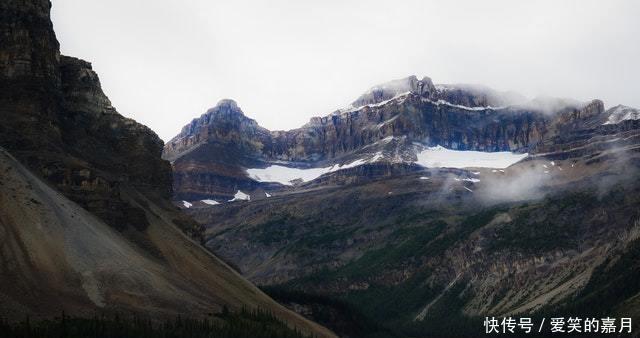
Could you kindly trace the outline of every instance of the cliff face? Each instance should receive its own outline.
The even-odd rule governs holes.
[[[253,120],[246,117],[233,101],[225,100],[183,128],[180,134],[166,144],[163,158],[173,161],[175,198],[190,200],[208,198],[228,199],[238,190],[253,190],[259,185],[245,174],[245,169],[285,162],[294,167],[318,167],[339,164],[364,152],[370,152],[381,142],[389,138],[403,138],[405,142],[399,142],[383,155],[382,161],[398,161],[396,154],[389,158],[388,153],[401,154],[404,160],[415,159],[414,143],[430,146],[440,145],[451,149],[485,151],[539,152],[549,139],[584,127],[584,121],[600,116],[605,111],[602,102],[598,100],[586,103],[558,100],[539,102],[528,102],[513,93],[500,93],[485,87],[465,85],[434,85],[429,77],[420,80],[412,76],[374,87],[359,97],[351,106],[323,117],[316,117],[300,128],[287,131],[269,131],[261,127]]]
[[[7,0],[0,3],[0,76],[0,112],[4,120],[0,127],[0,143],[25,150],[53,151],[60,146],[60,132],[51,124],[57,122],[57,99],[59,95],[60,78],[59,61],[59,46],[52,29],[52,25],[49,19],[50,2],[46,0],[28,1]]]
[[[174,160],[195,147],[204,143],[216,143],[222,146],[227,146],[242,152],[249,157],[259,156],[264,149],[269,146],[271,139],[269,131],[259,126],[256,121],[245,116],[234,100],[222,100],[215,107],[210,109],[204,114],[187,125],[183,127],[180,133],[166,144],[164,151],[164,157],[169,160]]]
[[[151,129],[134,121],[118,114],[102,91],[98,77],[88,62],[69,57],[62,57],[61,67],[62,75],[62,113],[60,117],[64,145],[96,168],[113,174],[133,185],[147,189],[159,194],[163,198],[170,196],[171,176],[169,164],[160,158],[164,143]]]
[[[3,47],[0,53],[0,106],[3,122],[0,128],[0,144],[73,200],[98,215],[110,224],[121,229],[129,226],[144,227],[144,222],[132,220],[140,217],[128,217],[138,212],[119,197],[121,184],[128,184],[139,187],[160,198],[171,196],[171,170],[169,164],[159,158],[164,144],[150,129],[118,114],[102,91],[98,77],[92,69],[90,63],[75,58],[60,56],[59,47],[49,17],[50,1],[3,1],[0,21]]]

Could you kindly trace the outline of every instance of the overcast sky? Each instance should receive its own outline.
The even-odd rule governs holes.
[[[301,126],[312,116],[325,115],[347,104],[375,84],[410,75],[429,76],[437,83],[471,83],[484,84],[500,90],[514,90],[530,97],[541,95],[570,97],[582,100],[601,98],[607,107],[622,104],[640,107],[640,1],[512,1],[348,1],[340,0],[318,1],[234,1],[53,0],[52,17],[62,53],[91,61],[100,77],[104,90],[120,113],[151,127],[166,141],[178,133],[181,127],[223,98],[235,99],[245,113],[269,129],[289,129]]]

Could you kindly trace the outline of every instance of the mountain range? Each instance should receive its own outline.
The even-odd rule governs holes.
[[[434,336],[477,337],[484,316],[571,314],[578,316],[638,316],[640,266],[637,262],[639,224],[640,122],[637,109],[620,105],[608,109],[597,99],[586,102],[555,98],[527,99],[520,95],[474,85],[435,85],[430,78],[412,76],[372,87],[351,104],[290,131],[270,131],[259,126],[231,100],[223,100],[190,123],[164,147],[163,158],[171,161],[174,175],[174,202],[205,227],[203,238],[208,248],[235,266],[245,276],[292,309],[346,337],[416,337],[430,331]]]

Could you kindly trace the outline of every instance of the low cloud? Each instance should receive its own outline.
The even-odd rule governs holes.
[[[533,167],[518,171],[515,175],[491,175],[482,177],[483,184],[481,189],[476,190],[476,197],[482,201],[489,204],[505,202],[510,202],[532,200],[543,198],[546,193],[544,188],[551,178],[540,168]]]

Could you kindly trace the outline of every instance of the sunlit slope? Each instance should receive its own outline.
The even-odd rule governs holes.
[[[58,315],[64,310],[67,314],[86,315],[128,310],[152,317],[166,317],[178,315],[200,318],[220,311],[225,305],[232,309],[259,307],[270,311],[294,327],[325,337],[333,336],[331,332],[287,310],[273,301],[218,259],[181,233],[172,222],[172,211],[160,207],[133,189],[123,189],[124,198],[144,210],[150,225],[137,236],[135,244],[91,214],[52,189],[22,166],[4,150],[0,150],[0,276],[0,317],[22,319],[28,314],[44,317]]]

